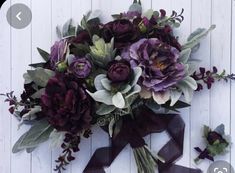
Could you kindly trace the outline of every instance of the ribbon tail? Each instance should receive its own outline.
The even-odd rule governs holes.
[[[202,173],[202,171],[198,169],[194,169],[181,166],[172,164],[173,165],[168,165],[168,167],[166,169],[160,170],[159,169],[159,173]]]
[[[90,160],[83,172],[84,173],[105,173],[104,167],[109,167],[115,159],[127,144],[128,143],[122,143],[121,146],[119,142],[119,145],[112,145],[109,147],[105,147],[97,149]]]

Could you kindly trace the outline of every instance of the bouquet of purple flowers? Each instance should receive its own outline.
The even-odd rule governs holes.
[[[74,26],[71,19],[62,28],[58,27],[57,32],[59,39],[52,47],[50,53],[37,48],[45,62],[29,65],[35,69],[29,70],[23,75],[25,80],[23,92],[19,101],[12,93],[3,94],[10,105],[9,111],[19,119],[21,125],[32,125],[28,132],[22,135],[13,148],[13,153],[26,149],[27,152],[31,152],[42,143],[49,140],[63,148],[63,152],[56,162],[58,163],[55,169],[59,173],[74,159],[73,153],[79,151],[79,144],[83,137],[88,138],[92,133],[92,126],[97,125],[109,134],[112,142],[109,147],[98,149],[83,172],[104,173],[103,166],[109,166],[115,158],[127,144],[131,144],[134,154],[139,173],[154,173],[157,166],[160,172],[179,173],[190,171],[197,173],[201,171],[174,165],[174,161],[182,155],[184,135],[184,123],[178,114],[178,109],[190,106],[194,91],[201,91],[205,83],[209,89],[215,81],[235,79],[235,74],[227,75],[224,71],[220,74],[215,66],[212,71],[197,67],[198,61],[190,56],[199,48],[200,40],[216,27],[213,25],[208,29],[199,28],[189,36],[186,43],[179,43],[173,31],[184,21],[183,10],[179,13],[173,11],[169,17],[164,10],[156,11],[151,9],[143,13],[140,1],[134,1],[127,12],[113,15],[114,20],[104,24],[99,18],[100,11],[90,12],[83,17],[80,25]],[[153,154],[144,142],[143,137],[151,133],[158,133],[166,129],[172,138],[157,154]]]

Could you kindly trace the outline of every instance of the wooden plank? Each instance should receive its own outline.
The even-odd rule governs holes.
[[[72,161],[72,168],[71,166],[72,171],[70,172],[75,173],[82,172],[91,157],[91,145],[92,137],[88,139],[83,138],[82,137],[81,142],[79,145],[80,150],[79,152],[75,154],[76,159],[73,163]],[[75,23],[80,24],[80,22],[83,16],[84,15],[89,11],[91,10],[91,0],[83,1],[85,0],[73,0],[72,3],[72,17]]]
[[[10,6],[10,2],[8,1],[9,2],[5,2],[1,8],[0,13],[0,24],[1,28],[0,37],[0,43],[1,61],[2,67],[1,65],[0,80],[0,91],[1,93],[5,93],[11,91],[11,58],[10,45],[11,47],[10,40],[10,27],[5,17],[8,10]],[[0,172],[3,173],[10,173],[11,169],[11,116],[8,110],[9,106],[8,103],[3,103],[5,99],[4,97],[0,97],[0,151]]]
[[[12,89],[18,97],[19,98],[21,93],[23,92],[23,84],[24,82],[23,75],[26,71],[26,69],[29,69],[28,64],[31,63],[31,23],[30,25],[23,29],[19,30],[12,28],[11,29],[11,46],[12,68]],[[25,153],[27,152],[21,152],[23,153],[12,154],[11,157],[11,172],[16,173],[14,172],[19,172],[30,173],[31,171],[31,154]],[[18,126],[19,122],[13,117],[11,122],[12,124],[12,146],[20,136],[20,135],[26,131],[29,127],[23,127],[18,130]],[[23,3],[29,7],[31,7],[31,0],[21,0],[21,3]],[[11,4],[14,4],[20,2],[16,0],[11,0]],[[24,166],[21,165],[23,164]]]
[[[229,73],[230,71],[230,63],[231,49],[230,45],[231,39],[231,1],[212,1],[212,23],[216,24],[217,28],[212,32],[211,49],[211,66],[217,66],[220,72],[224,69]],[[230,132],[230,123],[231,119],[230,112],[230,96],[231,92],[229,83],[221,82],[212,88],[211,93],[211,126],[214,128],[220,124],[224,122],[226,129],[226,133],[229,134]],[[218,157],[216,158],[224,160],[230,161],[230,152],[224,156]]]
[[[92,134],[91,152],[93,154],[97,148],[98,148],[110,145],[109,144],[109,138],[107,134],[101,129],[98,127],[96,127],[92,129],[93,135]],[[100,0],[93,0],[92,3],[92,11],[97,10],[97,9],[102,11],[102,14],[101,19],[104,23],[109,21],[112,19],[110,15],[112,14],[112,10],[111,12],[112,6],[112,1]],[[111,173],[111,168],[109,167],[104,170],[108,173]]]
[[[32,19],[33,17],[32,24],[32,63],[37,63],[42,62],[44,61],[37,51],[37,47],[41,47],[40,48],[49,52],[51,44],[51,1],[47,0],[41,0],[39,1],[32,1]],[[46,142],[38,147],[32,154],[32,173],[40,173],[45,172],[50,173],[51,171],[52,158],[51,154],[52,154],[51,150],[49,146],[49,142]]]
[[[194,98],[191,105],[191,128],[190,132],[191,132],[190,138],[191,142],[190,151],[191,152],[190,157],[191,167],[199,167],[201,170],[206,171],[208,167],[209,162],[207,159],[198,165],[194,164],[194,160],[198,155],[198,153],[194,151],[194,147],[201,147],[201,148],[205,147],[204,140],[202,137],[203,131],[203,125],[209,125],[210,117],[210,91],[206,88],[202,91],[195,93]],[[198,1],[196,0],[192,0],[192,16],[191,20],[192,28],[192,32],[198,28],[209,28],[211,24],[211,1],[205,0]],[[211,59],[210,52],[210,35],[204,39],[201,43],[200,49],[194,55],[193,53],[193,58],[201,60],[200,66],[210,69],[210,63]]]
[[[235,44],[235,0],[232,0],[232,17],[231,21],[232,25],[232,40],[231,49],[232,53],[231,60],[231,70],[234,74],[235,72],[235,48],[234,50]],[[235,139],[235,125],[234,127],[235,121],[235,106],[234,108],[235,102],[235,81],[233,81],[231,87],[231,106],[230,104],[231,112],[231,133],[232,141],[234,141]],[[231,163],[234,168],[235,168],[235,148],[233,145],[231,148]]]
[[[61,26],[66,22],[72,17],[72,1],[70,0],[52,0],[51,3],[52,3],[51,7],[52,19],[51,24],[51,28],[52,44],[54,44],[54,42],[58,40],[56,33],[56,26]],[[51,172],[55,172],[52,170],[54,169],[56,164],[55,161],[61,153],[62,151],[62,149],[58,148],[56,148],[52,150],[52,168]],[[71,165],[70,165],[66,167],[66,171],[63,172],[65,173],[71,173]]]
[[[153,1],[153,9],[165,9],[167,12],[167,16],[171,15],[173,9],[174,10],[180,13],[183,7],[185,11],[184,13],[185,19],[182,24],[180,28],[175,30],[175,35],[180,37],[179,38],[180,42],[184,42],[190,33],[191,24],[190,26],[190,20],[191,12],[190,14],[191,8],[191,2],[187,0],[174,1],[172,0],[169,0],[165,1]],[[184,149],[184,154],[182,158],[177,162],[177,164],[181,164],[185,166],[189,166],[190,145],[190,139],[189,141],[190,135],[190,113],[189,109],[185,109],[181,111],[182,118],[184,119],[186,126],[185,132]],[[163,139],[165,143],[170,138],[165,134],[164,133],[159,136],[159,134],[154,134],[151,140],[152,148],[157,148],[154,150],[159,150],[161,145],[165,144],[162,141],[160,145],[159,146],[159,141]]]

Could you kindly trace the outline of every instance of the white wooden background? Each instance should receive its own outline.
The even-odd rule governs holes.
[[[49,51],[51,45],[56,39],[55,29],[58,24],[62,24],[71,17],[79,23],[83,14],[90,10],[99,9],[103,11],[103,18],[106,22],[111,19],[110,14],[126,11],[133,0],[11,0],[3,5],[0,12],[0,93],[14,90],[17,95],[21,93],[23,86],[23,80],[22,75],[28,67],[29,63],[42,61],[35,48],[38,47]],[[203,41],[200,51],[194,56],[202,61],[202,66],[209,67],[216,66],[221,70],[226,69],[228,73],[231,71],[235,72],[235,0],[142,0],[144,9],[152,8],[157,10],[162,8],[166,9],[169,13],[173,10],[180,11],[183,7],[185,10],[185,20],[177,33],[183,42],[191,31],[199,27],[208,27],[212,24],[216,24],[217,28]],[[182,116],[186,124],[184,152],[183,156],[177,163],[181,165],[201,168],[205,173],[209,165],[209,161],[205,161],[198,166],[194,164],[193,160],[196,156],[196,152],[192,149],[196,146],[203,146],[201,129],[204,124],[215,127],[221,123],[226,124],[226,133],[230,134],[235,142],[235,82],[231,83],[222,83],[215,85],[211,91],[205,90],[195,95],[191,108],[182,111]],[[23,153],[15,154],[11,154],[11,147],[18,138],[26,129],[24,128],[17,130],[18,121],[7,112],[8,105],[3,103],[3,98],[0,98],[0,173],[52,173],[55,166],[54,161],[60,152],[60,149],[50,149],[47,142],[30,154]],[[70,165],[65,173],[81,173],[95,149],[99,147],[109,145],[108,136],[97,128],[93,130],[94,134],[92,138],[83,140],[80,146],[81,151],[76,154],[77,159]],[[19,2],[23,3],[31,7],[33,15],[32,23],[26,28],[21,30],[17,30],[9,26],[6,20],[6,12],[10,5]],[[110,168],[107,168],[107,173],[136,173],[136,168],[132,153],[128,145],[115,161]],[[147,143],[151,146],[152,150],[157,151],[164,143],[168,138],[166,134],[154,134],[146,138]],[[225,156],[218,157],[231,163],[235,168],[235,149],[233,146],[230,153]]]

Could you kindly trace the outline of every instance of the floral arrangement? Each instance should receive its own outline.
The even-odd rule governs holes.
[[[200,46],[200,40],[216,27],[212,25],[209,29],[198,29],[189,36],[186,43],[182,44],[178,42],[178,38],[174,34],[174,28],[178,28],[184,19],[182,10],[179,14],[173,11],[171,16],[167,16],[165,10],[155,11],[151,9],[143,13],[140,1],[135,0],[127,12],[113,15],[114,20],[104,24],[99,19],[100,11],[90,12],[82,18],[81,24],[75,27],[71,19],[61,28],[57,27],[57,34],[60,39],[52,46],[50,54],[39,48],[37,49],[45,62],[30,65],[33,69],[26,72],[23,76],[25,80],[23,92],[19,101],[12,92],[3,95],[7,97],[10,106],[9,111],[19,119],[21,125],[31,125],[30,129],[20,137],[12,149],[13,154],[25,149],[29,154],[43,142],[50,140],[52,146],[61,146],[64,152],[56,159],[57,164],[55,171],[61,173],[71,161],[75,160],[74,153],[79,151],[79,144],[82,139],[92,136],[92,126],[97,125],[109,134],[112,142],[109,147],[97,149],[83,172],[88,173],[104,173],[104,166],[108,166],[128,143],[132,147],[139,173],[153,173],[157,169],[161,172],[193,172],[198,173],[202,171],[179,166],[174,164],[175,160],[181,156],[183,151],[184,131],[185,124],[178,113],[180,108],[188,107],[195,91],[201,91],[205,83],[209,90],[215,81],[235,79],[235,74],[227,75],[225,71],[219,73],[215,66],[211,72],[201,67],[197,73],[198,61],[190,57]],[[153,154],[142,138],[151,133],[158,133],[165,130],[172,136],[170,140],[157,154]],[[207,150],[218,144],[214,140]]]
[[[200,153],[198,157],[195,159],[195,163],[197,163],[201,160],[206,159],[210,159],[208,160],[214,161],[214,157],[218,155],[225,154],[230,144],[230,137],[227,135],[225,135],[224,128],[225,128],[223,124],[220,124],[215,130],[211,130],[208,126],[204,126],[204,136],[206,143],[206,148],[203,150],[202,151],[199,147],[195,147],[195,150],[199,153]]]

